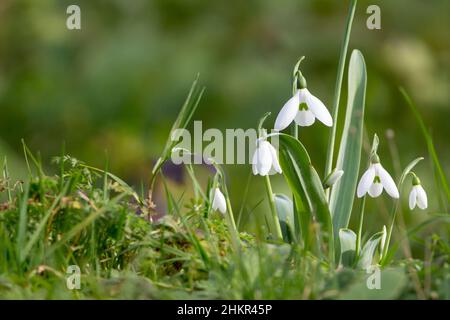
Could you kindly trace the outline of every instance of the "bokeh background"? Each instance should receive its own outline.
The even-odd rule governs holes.
[[[307,56],[302,68],[311,91],[331,107],[340,48],[349,1],[321,0],[308,1],[292,0],[201,1],[197,0],[79,0],[0,0],[0,156],[7,156],[13,175],[19,177],[25,174],[20,139],[24,138],[31,150],[40,152],[43,162],[49,164],[52,157],[60,154],[63,142],[67,153],[94,166],[104,167],[107,151],[110,170],[135,186],[147,182],[152,165],[162,149],[171,126],[195,76],[200,73],[200,82],[206,86],[206,93],[194,118],[203,121],[203,128],[254,128],[260,116],[267,111],[272,111],[271,122],[291,93],[291,69],[300,55]],[[427,155],[425,142],[413,117],[398,91],[398,85],[404,86],[416,102],[427,125],[431,128],[436,147],[446,173],[450,174],[449,149],[450,121],[450,0],[423,1],[419,0],[372,1],[358,1],[349,50],[359,48],[365,56],[368,72],[366,111],[367,132],[371,135],[376,132],[382,138],[380,154],[386,167],[392,170],[391,154],[385,138],[385,131],[393,128],[400,161],[403,166],[418,155]],[[318,171],[323,172],[329,129],[319,123],[312,127],[300,130],[301,139],[307,147]],[[250,166],[225,166],[229,176],[231,196],[238,212]],[[82,31],[71,31],[66,28],[66,7],[71,4],[79,4],[82,15]],[[246,203],[250,212],[264,211],[264,202],[254,211],[250,209],[263,198],[262,180],[254,177],[251,182],[251,195]],[[366,9],[372,3],[381,7],[382,30],[367,30],[366,25]],[[433,196],[433,177],[428,163],[423,163],[417,170],[430,193],[430,209],[436,211],[438,206]],[[168,169],[172,171],[174,192],[182,192],[185,188],[182,170]],[[276,191],[287,191],[279,175],[274,182]],[[375,200],[368,205],[374,211],[381,207]],[[205,182],[208,171],[200,169],[200,179]],[[369,216],[377,230],[382,222]],[[340,104],[345,107],[346,94],[344,89]]]

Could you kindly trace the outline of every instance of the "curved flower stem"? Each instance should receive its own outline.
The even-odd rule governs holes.
[[[270,179],[268,175],[265,176],[265,181],[266,189],[269,201],[269,203],[272,215],[273,224],[275,228],[275,235],[279,240],[283,240],[283,236],[282,233],[281,228],[277,214],[274,198],[271,185]]]
[[[381,265],[384,265],[387,261],[387,255],[390,242],[393,230],[397,215],[399,201],[396,201],[394,205],[393,204],[392,214],[391,212],[392,219],[391,223],[387,232],[386,242],[385,243],[382,254],[382,259],[380,262]]]
[[[226,202],[228,210],[227,210],[229,215],[230,221],[233,229],[237,232],[237,229],[233,213],[231,206],[231,203],[228,196],[228,191],[227,193]]]
[[[331,132],[329,137],[324,177],[331,173],[333,162],[333,157],[335,144],[337,125],[339,106],[340,96],[345,66],[346,59],[352,24],[357,2],[357,0],[352,0],[349,10],[347,18],[345,33],[341,48],[336,82],[332,108],[333,125],[331,129]],[[325,190],[327,198],[329,197],[330,190]]]
[[[232,244],[235,250],[239,250],[240,244],[239,238],[239,234],[235,221],[233,213],[229,196],[228,190],[224,182],[223,185],[223,191],[224,191],[227,208],[226,214],[225,215],[225,219],[228,225],[229,230],[230,228],[231,238]]]
[[[361,203],[360,216],[359,226],[357,235],[356,244],[356,258],[357,260],[361,249],[362,227],[363,229],[364,216],[365,206],[366,196],[364,196]]]

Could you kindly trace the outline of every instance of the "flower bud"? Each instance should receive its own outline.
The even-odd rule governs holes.
[[[342,170],[335,170],[329,174],[325,179],[323,184],[325,189],[329,188],[335,184],[342,176],[344,173],[344,171]]]

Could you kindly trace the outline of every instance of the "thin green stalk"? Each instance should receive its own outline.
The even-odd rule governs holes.
[[[242,199],[240,209],[238,213],[237,226],[240,226],[242,215],[245,205],[247,202],[248,193],[251,179],[253,175],[251,171],[249,171],[249,172],[245,189],[244,190],[244,195]]]
[[[346,27],[344,37],[341,48],[338,69],[337,77],[335,86],[335,90],[332,107],[333,124],[329,138],[328,145],[326,163],[324,176],[328,176],[332,171],[334,151],[335,145],[337,125],[340,97],[341,90],[348,47],[352,25],[353,20],[357,2],[357,0],[352,0],[350,6],[348,14],[346,23]],[[329,189],[325,191],[328,200],[330,192]]]
[[[7,192],[8,198],[8,200],[11,204],[12,198],[10,186],[10,179],[8,167],[7,161],[7,157],[5,155],[3,166],[3,179],[5,180]]]
[[[270,179],[268,175],[265,176],[265,181],[266,189],[269,201],[272,217],[272,222],[274,226],[275,230],[274,229],[276,238],[282,241],[283,237],[281,229],[281,228],[277,214],[274,198],[271,185]]]
[[[64,184],[64,176],[65,168],[64,163],[65,147],[65,143],[63,142],[61,149],[60,166],[60,177],[59,186],[61,191],[63,190]]]
[[[228,196],[227,195],[226,200],[228,211],[230,218],[231,223],[233,227],[233,229],[237,231],[237,229],[233,213],[231,206],[231,203]]]
[[[233,212],[230,200],[228,191],[224,182],[223,191],[225,192],[225,196],[227,208],[227,215],[225,215],[225,218],[229,226],[228,226],[231,231],[231,237],[232,245],[236,253],[237,252],[238,252],[240,248],[239,234],[238,231],[235,221]]]
[[[360,216],[359,226],[357,235],[356,246],[356,257],[358,257],[361,249],[362,227],[363,229],[364,216],[365,206],[366,196],[364,196],[361,203]]]
[[[388,250],[392,234],[394,226],[396,219],[398,208],[399,201],[395,201],[397,202],[393,205],[392,214],[391,212],[392,219],[391,223],[387,232],[386,242],[385,243],[382,254],[382,260],[380,264],[382,265],[386,262]]]
[[[29,187],[29,183],[25,184],[25,188],[24,192],[21,196],[19,212],[19,220],[18,224],[16,248],[17,253],[21,253],[24,247],[26,238],[26,232],[28,217],[28,207]],[[19,266],[22,262],[20,254],[17,255]]]
[[[292,128],[292,133],[294,137],[294,138],[298,140],[298,126],[294,121],[294,124]],[[294,81],[292,91],[292,95],[295,95],[296,93],[296,83],[297,81],[295,77],[294,76]]]
[[[105,149],[105,157],[106,157],[104,173],[103,186],[103,201],[106,203],[108,199],[108,173],[107,175],[109,168],[109,160],[107,151]]]
[[[194,192],[195,199],[198,200],[200,196],[204,201],[206,198],[206,196],[203,191],[196,177],[194,169],[192,165],[193,164],[187,164],[186,167],[188,173],[192,181]]]

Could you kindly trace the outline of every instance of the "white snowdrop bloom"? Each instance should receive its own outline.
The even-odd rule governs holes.
[[[376,158],[371,164],[361,178],[357,188],[357,196],[360,198],[364,196],[367,192],[373,198],[380,196],[384,188],[389,195],[393,198],[399,198],[399,192],[396,185],[394,181],[390,175],[382,166],[379,162],[378,155]]]
[[[423,210],[427,208],[428,204],[427,195],[419,180],[415,177],[413,184],[413,186],[409,195],[409,206],[410,210],[413,210],[416,206]]]
[[[213,210],[217,210],[221,212],[223,215],[226,211],[227,207],[225,198],[223,194],[220,190],[220,189],[216,187],[214,191],[214,195],[212,204],[212,208]]]
[[[267,140],[263,139],[258,139],[257,143],[257,147],[254,153],[252,160],[252,170],[254,175],[259,175],[263,176],[270,175],[277,173],[282,173],[282,171],[278,159],[276,150]]]
[[[333,120],[328,110],[322,102],[318,98],[311,94],[307,88],[301,88],[286,102],[280,111],[276,119],[274,129],[278,131],[284,130],[286,128],[294,121],[298,126],[309,126],[313,124],[316,118],[327,126],[331,127],[333,124]]]

